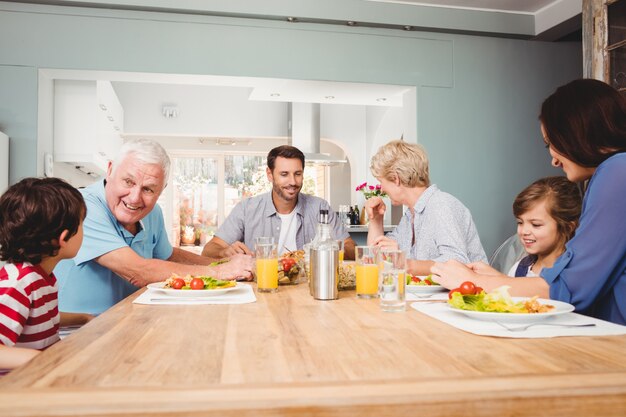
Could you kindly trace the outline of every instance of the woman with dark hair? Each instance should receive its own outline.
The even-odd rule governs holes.
[[[574,182],[589,181],[584,198],[580,222],[573,238],[567,243],[565,253],[558,258],[552,268],[543,268],[540,277],[521,280],[504,276],[483,264],[470,264],[466,266],[453,261],[433,266],[432,272],[441,276],[437,281],[448,288],[454,288],[464,281],[471,281],[488,291],[502,285],[510,285],[512,295],[549,297],[574,304],[577,312],[621,324],[626,324],[626,215],[626,103],[626,98],[608,85],[596,80],[584,79],[571,82],[559,88],[543,102],[540,115],[541,129],[546,146],[549,150],[553,166],[562,168],[569,180]]]

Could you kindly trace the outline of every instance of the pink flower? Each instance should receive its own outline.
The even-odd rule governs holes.
[[[386,193],[382,192],[382,188],[380,184],[375,185],[377,186],[368,185],[367,182],[365,182],[356,187],[356,191],[361,191],[364,195],[366,199],[368,199],[375,196],[386,197]]]

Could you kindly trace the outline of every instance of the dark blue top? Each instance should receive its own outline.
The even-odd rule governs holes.
[[[566,245],[566,251],[557,260],[552,268],[542,270],[541,275],[550,286],[550,297],[573,304],[576,308],[576,312],[620,324],[626,324],[626,153],[620,153],[609,158],[599,165],[591,179],[584,197],[580,222],[575,235]]]

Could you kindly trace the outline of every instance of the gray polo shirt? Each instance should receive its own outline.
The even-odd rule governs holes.
[[[460,201],[450,194],[440,191],[436,185],[431,185],[423,193],[414,206],[415,215],[413,231],[411,227],[411,214],[409,209],[406,210],[403,217],[394,231],[386,235],[390,238],[397,241],[400,249],[404,251],[409,259],[424,260],[430,260],[442,262],[452,259],[465,263],[479,261],[487,262],[487,258],[483,248],[475,225],[470,212]],[[415,243],[412,244],[413,232],[415,236]]]
[[[216,232],[216,236],[230,244],[241,240],[249,249],[254,249],[256,237],[267,236],[273,236],[278,243],[282,222],[276,211],[270,192],[253,197],[245,199],[236,205],[224,222]],[[297,226],[296,239],[297,250],[302,249],[304,244],[308,243],[315,237],[319,216],[320,209],[329,210],[329,222],[333,228],[334,238],[340,240],[344,240],[350,236],[326,200],[300,192],[295,210]]]

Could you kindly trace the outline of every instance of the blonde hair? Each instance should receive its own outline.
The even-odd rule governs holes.
[[[410,144],[400,140],[394,140],[382,146],[372,158],[370,168],[373,175],[377,178],[384,178],[393,182],[397,177],[403,186],[412,188],[419,187],[426,187],[430,186],[428,159],[425,151],[423,147],[417,144]]]

